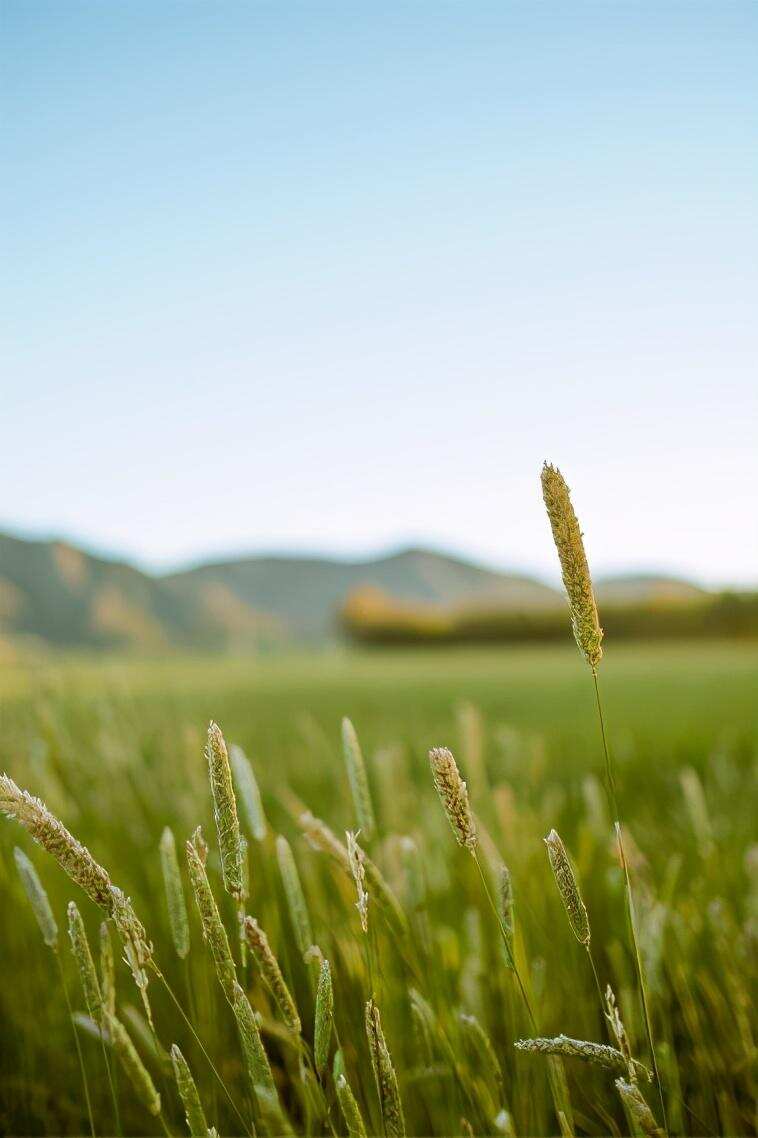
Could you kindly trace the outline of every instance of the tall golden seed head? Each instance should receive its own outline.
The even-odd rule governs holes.
[[[212,721],[209,725],[206,753],[221,860],[224,885],[226,891],[238,901],[242,899],[243,893],[241,848],[240,843],[240,830],[229,759],[223,735],[218,725]]]
[[[359,913],[361,926],[364,933],[368,933],[368,912],[369,896],[366,890],[366,877],[364,863],[364,855],[357,841],[357,835],[350,831],[346,831],[346,841],[351,873],[356,887],[357,895],[356,907]]]
[[[351,721],[347,718],[342,719],[342,734],[343,750],[347,773],[359,828],[368,843],[375,833],[375,821],[372,801],[366,768],[357,734]]]
[[[57,950],[58,942],[58,929],[46,891],[42,885],[34,865],[23,851],[18,847],[14,847],[14,857],[23,888],[32,908],[45,944],[53,950]]]
[[[271,948],[265,932],[253,917],[245,916],[243,924],[243,929],[246,941],[253,953],[264,980],[268,987],[287,1025],[295,1034],[299,1034],[301,1029],[301,1021],[293,998],[285,981],[277,959]]]
[[[563,582],[568,597],[575,640],[590,666],[595,669],[601,660],[603,631],[600,626],[595,598],[581,531],[572,505],[568,486],[559,470],[545,462],[541,475],[543,496],[560,562]]]
[[[473,854],[477,844],[476,828],[470,807],[466,783],[461,777],[454,757],[449,749],[442,747],[430,749],[429,756],[434,784],[458,842]]]
[[[186,957],[190,948],[188,917],[179,867],[173,830],[165,826],[160,841],[160,854],[161,866],[172,938],[177,955],[182,959]]]
[[[587,911],[581,896],[576,878],[565,847],[557,832],[552,828],[549,835],[544,839],[556,884],[572,929],[579,942],[586,946],[590,945],[590,929]]]
[[[174,1043],[171,1048],[171,1061],[178,1090],[184,1108],[187,1126],[190,1134],[194,1138],[206,1138],[208,1131],[208,1125],[195,1082],[187,1062],[178,1046]]]
[[[373,999],[368,999],[365,1008],[365,1023],[370,1055],[386,1133],[391,1138],[398,1138],[405,1135],[405,1123],[395,1069],[383,1034],[379,1010]]]

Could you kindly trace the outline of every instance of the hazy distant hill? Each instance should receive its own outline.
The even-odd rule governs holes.
[[[372,560],[356,561],[316,558],[260,556],[199,565],[165,576],[151,576],[125,563],[93,555],[63,541],[33,541],[0,534],[0,639],[35,638],[58,647],[129,647],[145,650],[168,648],[241,648],[262,642],[323,639],[336,633],[335,615],[350,593],[372,588],[397,601],[450,608],[459,606],[528,613],[565,604],[560,593],[535,579],[496,571],[456,558],[424,549],[410,549]],[[650,598],[699,595],[701,591],[686,582],[663,578],[628,577],[600,582],[599,597],[618,604]]]

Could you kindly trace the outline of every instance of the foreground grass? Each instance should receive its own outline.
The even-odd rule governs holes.
[[[625,929],[623,887],[600,785],[601,761],[591,685],[574,648],[561,649],[347,654],[250,660],[76,661],[0,672],[2,768],[48,803],[133,899],[169,981],[195,1019],[199,1034],[246,1122],[254,1116],[234,1026],[190,904],[191,946],[186,969],[173,951],[157,847],[165,824],[173,827],[179,847],[200,822],[211,844],[208,873],[231,935],[235,930],[234,904],[223,894],[203,753],[205,726],[213,717],[253,761],[271,828],[263,843],[251,839],[249,912],[260,920],[292,989],[309,1046],[313,1039],[315,964],[302,961],[279,876],[272,834],[289,837],[302,879],[315,941],[331,964],[336,1028],[329,1060],[339,1039],[346,1076],[371,1133],[382,1127],[364,1029],[364,1004],[373,990],[398,1077],[408,1133],[555,1133],[558,1123],[545,1060],[513,1050],[513,1042],[532,1032],[471,858],[456,845],[431,785],[425,751],[434,744],[451,745],[468,780],[475,810],[489,836],[487,871],[502,857],[511,870],[515,896],[515,955],[543,1034],[607,1041],[593,975],[561,908],[541,839],[555,826],[572,852],[589,914],[598,973],[614,987],[635,1057],[649,1063]],[[756,921],[753,831],[758,653],[752,645],[668,645],[610,650],[601,673],[640,911],[641,937],[672,1133],[750,1133],[754,1128],[748,965]],[[19,829],[0,825],[0,892],[6,917],[0,949],[6,983],[1,986],[0,1131],[22,1134],[87,1132],[87,1115],[60,984],[18,883],[11,847],[21,845],[34,861],[62,926],[67,901],[76,898],[94,945],[100,914]],[[366,754],[379,825],[368,851],[399,898],[408,928],[400,935],[369,890],[370,938],[362,933],[352,880],[304,843],[292,816],[302,801],[340,834],[357,827],[340,750],[340,718],[351,716]],[[283,1104],[297,1131],[346,1133],[331,1073],[310,1081],[253,966],[246,973]],[[587,1134],[627,1133],[629,1125],[608,1072],[567,1058],[568,1128]],[[229,1135],[242,1128],[188,1028],[165,993],[151,984],[158,1040],[165,1049],[177,1041],[196,1076],[208,1121]],[[99,1041],[81,1034],[98,1134],[113,1133],[115,1120]],[[141,1045],[172,1131],[185,1132],[173,1079],[148,1032]],[[159,1132],[121,1076],[117,1097],[126,1134]],[[125,965],[118,963],[117,1007],[139,1046],[138,994]],[[474,1015],[491,1040],[501,1075],[478,1054],[461,1014]],[[84,1009],[67,946],[61,948],[70,988]]]

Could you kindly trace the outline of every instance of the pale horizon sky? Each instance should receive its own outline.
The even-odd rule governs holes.
[[[746,3],[386,3],[88,3],[5,0],[0,17],[3,309],[0,531],[57,535],[155,570],[229,553],[300,551],[359,557],[407,545],[428,545],[554,580],[558,570],[540,495],[539,469],[546,457],[568,477],[596,574],[647,569],[686,575],[706,584],[758,583],[758,201],[757,95],[758,4]]]

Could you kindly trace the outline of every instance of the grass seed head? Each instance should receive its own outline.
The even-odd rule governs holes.
[[[628,1082],[622,1078],[615,1079],[615,1085],[624,1106],[634,1123],[647,1138],[664,1138],[664,1131],[659,1127],[651,1110],[641,1093],[636,1083]]]
[[[357,734],[351,721],[347,718],[342,719],[342,737],[344,757],[359,829],[368,843],[375,833],[375,820],[368,778],[364,760]]]
[[[16,820],[29,832],[33,839],[50,853],[73,881],[99,906],[110,914],[112,905],[110,877],[105,869],[97,863],[90,853],[47,808],[43,802],[18,786],[8,775],[4,774],[0,776],[0,809],[9,817]]]
[[[100,980],[104,1005],[107,1012],[115,1015],[116,993],[115,963],[109,927],[107,921],[102,921],[99,930],[100,964]]]
[[[575,875],[563,842],[555,830],[551,829],[549,835],[544,839],[558,890],[562,900],[572,929],[578,941],[587,947],[590,943],[590,929],[587,911],[581,896]]]
[[[541,475],[543,496],[560,562],[563,582],[569,601],[573,633],[578,646],[590,666],[595,669],[601,660],[603,631],[600,626],[595,598],[581,531],[572,505],[568,486],[559,470],[545,462]]]
[[[268,825],[262,803],[259,786],[251,763],[242,748],[237,745],[231,745],[229,756],[237,791],[239,795],[243,811],[252,836],[256,841],[261,842],[267,837]]]
[[[561,1034],[553,1038],[534,1038],[517,1040],[514,1045],[517,1050],[548,1055],[559,1055],[578,1059],[610,1071],[617,1075],[626,1074],[628,1070],[627,1059],[621,1051],[613,1047],[595,1042],[575,1039]],[[639,1064],[638,1069],[647,1075],[649,1073]]]
[[[335,1085],[337,1096],[348,1134],[350,1138],[367,1138],[367,1131],[357,1102],[344,1074],[338,1072],[335,1076]]]
[[[258,1093],[258,1088],[262,1088],[275,1095],[276,1089],[268,1058],[264,1049],[256,1019],[248,999],[240,985],[235,981],[233,986],[231,1003],[237,1026],[249,1081],[254,1092]]]
[[[458,842],[473,854],[477,844],[477,836],[473,817],[470,807],[466,783],[461,777],[454,757],[449,749],[442,747],[430,750],[429,757],[434,783],[436,789]]]
[[[182,959],[186,957],[190,948],[188,917],[173,832],[169,827],[165,827],[160,840],[160,858],[172,938],[177,955]]]
[[[206,753],[221,860],[223,880],[226,891],[238,901],[242,899],[243,893],[240,830],[229,759],[225,742],[221,730],[212,720],[208,729]]]
[[[72,950],[77,966],[88,1013],[96,1023],[102,1024],[104,1009],[103,997],[82,918],[75,902],[71,901],[68,906],[68,927]]]
[[[123,1024],[113,1015],[105,1015],[107,1026],[114,1048],[129,1079],[138,1097],[151,1115],[158,1116],[161,1110],[161,1099],[152,1080]]]
[[[14,857],[23,888],[32,908],[45,944],[57,952],[58,940],[58,929],[46,891],[42,885],[34,865],[23,851],[18,847],[14,847]]]
[[[313,934],[308,910],[299,875],[290,844],[284,836],[278,835],[276,841],[276,853],[283,887],[293,929],[299,952],[304,957],[314,943]]]
[[[185,844],[190,879],[198,911],[200,916],[204,939],[210,948],[219,981],[228,1000],[232,1003],[234,995],[234,986],[236,982],[236,971],[230,948],[226,930],[221,920],[216,902],[207,877],[204,862],[198,849],[202,850],[204,844],[199,826],[192,839]]]
[[[171,1048],[171,1061],[178,1090],[184,1108],[187,1126],[192,1138],[206,1138],[208,1131],[208,1125],[196,1085],[189,1067],[181,1051],[177,1045],[173,1044]]]
[[[395,1069],[383,1034],[379,1009],[372,998],[367,1001],[365,1008],[365,1023],[370,1055],[386,1133],[391,1138],[398,1138],[405,1135],[405,1122]]]
[[[366,890],[366,879],[364,863],[364,855],[357,841],[357,835],[347,830],[346,835],[346,842],[351,873],[354,881],[357,893],[356,907],[358,911],[363,932],[368,934],[368,910],[369,896]]]
[[[324,958],[321,963],[320,973],[316,997],[314,1036],[314,1059],[317,1072],[321,1077],[327,1068],[333,1023],[333,991],[329,961]]]
[[[254,955],[264,980],[272,994],[284,1020],[293,1033],[299,1034],[301,1030],[301,1021],[293,998],[285,981],[278,962],[271,948],[265,932],[253,917],[245,916],[243,924],[244,934],[247,943]]]

